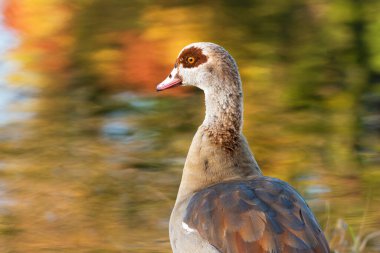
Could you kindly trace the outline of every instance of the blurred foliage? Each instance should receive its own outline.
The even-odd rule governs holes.
[[[4,110],[28,113],[30,117],[0,126],[0,252],[170,252],[167,231],[168,220],[180,179],[182,166],[193,134],[203,118],[202,93],[188,88],[175,89],[158,96],[154,93],[155,85],[168,74],[180,49],[188,43],[196,41],[211,41],[223,45],[237,60],[244,84],[245,104],[244,131],[264,173],[289,181],[304,195],[315,212],[336,250],[349,253],[354,246],[359,249],[367,235],[375,234],[380,224],[379,204],[380,119],[380,2],[367,0],[302,1],[298,0],[273,2],[260,0],[214,0],[210,1],[118,0],[5,0],[2,9],[4,24],[9,30],[14,31],[19,42],[7,55],[6,61],[17,64],[17,68],[6,73],[9,87],[15,87],[16,101]],[[366,242],[365,252],[380,252],[379,240],[372,239]],[[357,232],[350,237],[348,228]]]

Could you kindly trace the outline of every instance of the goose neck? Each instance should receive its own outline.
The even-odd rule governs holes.
[[[203,124],[204,127],[215,134],[218,133],[229,133],[230,137],[238,136],[241,132],[242,124],[242,94],[239,90],[238,92],[228,91],[226,92],[220,91],[212,92],[205,92],[206,115]]]

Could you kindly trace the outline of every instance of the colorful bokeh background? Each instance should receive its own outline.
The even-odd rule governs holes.
[[[162,93],[155,93],[155,85],[168,75],[181,48],[189,43],[197,41],[212,41],[225,47],[236,58],[242,77],[245,97],[244,132],[264,173],[290,182],[306,199],[318,218],[335,252],[380,252],[380,62],[380,2],[367,0],[290,0],[286,1],[242,0],[179,1],[169,0],[0,0],[0,253],[78,252],[95,253],[137,252],[171,252],[168,237],[168,220],[176,195],[182,168],[191,139],[204,114],[203,93],[191,88],[179,88]]]

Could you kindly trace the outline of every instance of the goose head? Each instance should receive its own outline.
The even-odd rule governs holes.
[[[241,89],[241,82],[236,63],[229,53],[222,47],[213,43],[205,42],[199,42],[197,43],[193,43],[183,48],[177,58],[173,69],[167,78],[159,84],[156,89],[160,91],[179,86],[194,86],[200,88],[206,93],[216,94],[222,91],[232,93],[227,91],[236,91]]]

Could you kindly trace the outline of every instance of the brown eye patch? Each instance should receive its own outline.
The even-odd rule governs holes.
[[[178,64],[182,64],[184,68],[191,68],[196,67],[206,62],[207,62],[207,56],[206,56],[202,53],[202,49],[195,47],[191,47],[186,49],[181,53],[176,62],[176,66]]]

